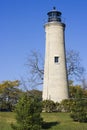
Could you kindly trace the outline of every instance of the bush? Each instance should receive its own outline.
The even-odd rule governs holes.
[[[76,98],[75,103],[72,108],[71,115],[70,113],[71,119],[72,117],[74,121],[83,122],[87,122],[87,100],[83,99],[77,99]]]
[[[15,124],[12,125],[12,128],[15,130],[41,130],[42,125],[42,121],[43,122],[41,117],[40,114],[42,111],[42,107],[41,103],[38,99],[38,98],[33,96],[33,98],[31,95],[31,97],[27,94],[25,94],[20,98],[15,110],[16,114],[17,125]]]
[[[53,112],[58,111],[59,107],[59,103],[55,103],[54,101],[50,100],[44,100],[43,103],[43,112]]]
[[[61,112],[71,112],[72,107],[74,103],[74,100],[72,99],[64,99],[66,100],[62,100],[60,104],[60,108]]]

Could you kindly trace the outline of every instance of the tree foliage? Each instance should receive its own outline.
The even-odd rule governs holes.
[[[20,82],[17,80],[13,81],[3,81],[0,85],[0,93],[2,93],[6,88],[10,88],[8,89],[19,86]]]
[[[30,96],[34,96],[38,97],[39,101],[42,101],[42,91],[33,89],[31,90],[29,90],[28,93]]]
[[[15,105],[17,102],[20,96],[20,95],[22,92],[18,87],[20,84],[21,83],[17,80],[13,81],[5,81],[0,84],[0,110],[3,111],[12,111],[14,109]]]
[[[73,86],[73,84],[71,85],[69,91],[70,89],[70,98],[72,98],[71,104],[72,105],[68,104],[69,105],[71,109],[69,110],[71,110],[71,114],[70,114],[74,121],[83,122],[87,122],[87,90],[83,88],[79,85]]]
[[[43,111],[46,112],[53,112],[53,111],[55,108],[55,103],[51,100],[44,100],[43,103]]]
[[[73,84],[72,80],[69,87],[69,99],[62,100],[62,102],[60,104],[61,111],[70,112],[72,111],[70,110],[74,107],[73,106],[75,107],[76,102],[75,104],[76,100],[78,100],[79,101],[83,99],[84,100],[82,101],[87,100],[87,90],[83,88],[79,85],[73,85]],[[84,106],[83,105],[83,107],[84,107]]]
[[[44,100],[43,103],[43,112],[56,112],[60,111],[59,107],[59,103],[57,102],[55,103],[54,101],[50,100]]]
[[[87,122],[87,100],[85,99],[78,99],[74,100],[73,108],[72,106],[70,117],[71,116],[72,117],[74,121],[83,122]]]
[[[15,110],[16,114],[17,125],[15,124],[12,125],[12,128],[15,130],[40,130],[42,126],[42,119],[40,114],[42,110],[42,105],[40,101],[39,101],[37,97],[31,96],[30,97],[28,93],[25,93],[20,99],[17,105]]]
[[[62,100],[60,104],[60,108],[61,112],[71,112],[72,106],[73,108],[74,100],[72,99],[64,99],[66,100]]]
[[[82,88],[81,85],[73,85],[73,82],[69,87],[69,97],[72,98],[80,98],[78,99],[83,98],[87,98],[87,89]]]

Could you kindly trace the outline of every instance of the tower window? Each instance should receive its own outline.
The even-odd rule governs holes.
[[[59,57],[57,56],[54,57],[54,62],[57,63],[59,62]]]

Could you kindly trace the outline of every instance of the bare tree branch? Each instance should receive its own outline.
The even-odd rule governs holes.
[[[74,78],[78,80],[81,80],[83,77],[85,71],[84,67],[81,66],[81,60],[78,52],[77,52],[73,50],[69,50],[69,52],[68,50],[66,56],[67,66],[67,70],[68,78],[70,79]]]
[[[27,60],[27,64],[26,64],[28,68],[29,72],[29,77],[28,75],[29,79],[28,77],[29,86],[31,86],[33,88],[37,86],[39,86],[43,84],[44,68],[44,61],[40,53],[36,51],[32,51]],[[76,79],[81,80],[83,79],[84,71],[85,71],[83,67],[81,65],[81,60],[78,52],[77,52],[73,50],[69,50],[69,52],[68,50],[66,56],[67,66],[67,70],[68,78],[69,80]]]
[[[29,69],[29,75],[28,82],[29,82],[31,87],[33,88],[37,86],[39,86],[43,84],[44,69],[43,65],[44,67],[44,61],[40,53],[36,51],[32,51],[28,58],[26,66],[27,65]]]

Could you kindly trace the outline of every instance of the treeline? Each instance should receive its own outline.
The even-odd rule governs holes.
[[[38,100],[42,101],[42,92],[38,90],[24,91],[20,89],[20,83],[21,85],[20,81],[16,80],[14,81],[5,81],[0,84],[0,111],[13,111],[19,99],[24,93],[28,93],[28,95],[34,95],[35,97],[35,95],[40,99]],[[43,111],[57,111],[57,108],[59,112],[60,110],[64,109],[64,111],[68,111],[72,108],[69,107],[71,107],[73,103],[72,104],[73,100],[79,99],[78,100],[84,99],[82,100],[87,100],[87,89],[82,88],[80,85],[78,85],[74,86],[72,81],[71,83],[70,81],[69,90],[69,100],[65,100],[60,103],[61,104],[57,103],[56,104],[56,105],[51,101],[49,103],[49,100],[45,101],[43,101]],[[54,108],[55,110],[52,109]],[[56,108],[54,107],[56,106]]]
[[[0,111],[12,111],[16,108],[15,107],[19,100],[21,96],[25,93],[27,93],[21,89],[20,88],[20,83],[21,85],[20,81],[16,80],[14,81],[5,81],[0,84]],[[32,91],[28,91],[26,92],[30,95],[37,95],[40,99],[41,101],[42,99],[42,92],[37,90],[30,90]]]

